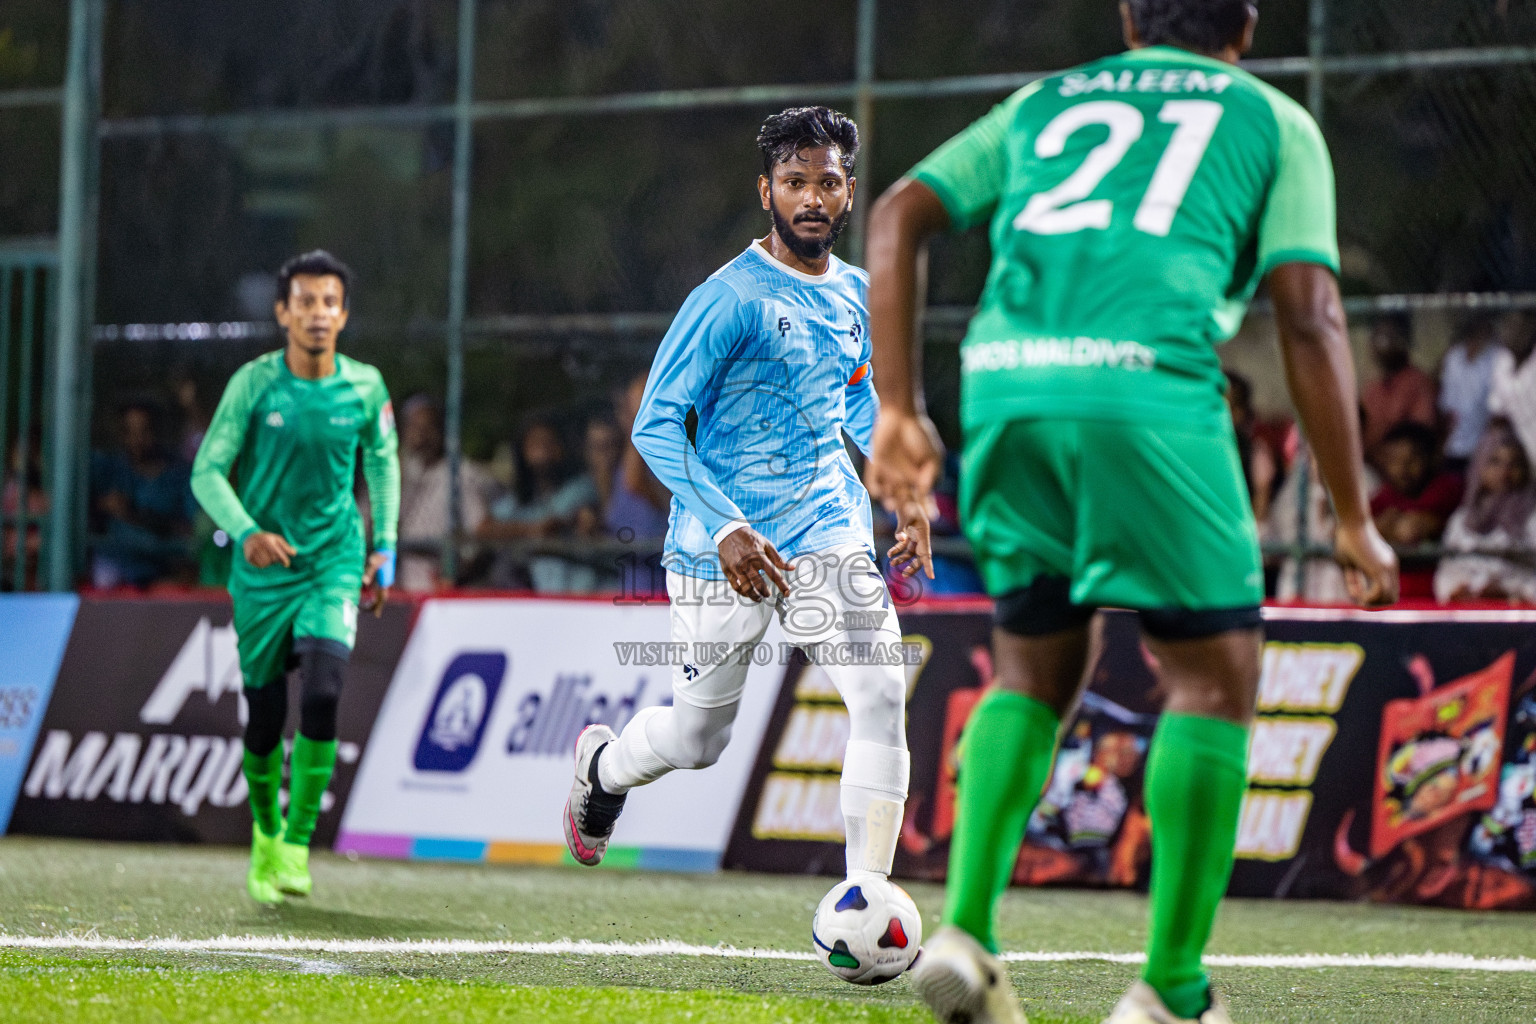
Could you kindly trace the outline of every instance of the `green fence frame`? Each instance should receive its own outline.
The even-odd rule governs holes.
[[[53,300],[56,341],[50,360],[51,451],[47,485],[53,498],[48,545],[48,585],[55,590],[69,590],[82,561],[85,490],[80,451],[89,437],[92,325],[99,153],[104,140],[177,134],[236,134],[255,130],[376,125],[453,124],[454,134],[448,318],[443,327],[446,361],[446,445],[450,466],[450,519],[456,536],[461,519],[458,499],[465,334],[623,332],[665,325],[671,314],[651,311],[573,316],[515,315],[473,319],[466,314],[472,139],[475,124],[490,121],[827,101],[853,104],[857,120],[871,124],[877,100],[1003,94],[1052,72],[1046,70],[914,80],[880,80],[876,75],[878,0],[857,0],[854,80],[488,101],[474,99],[475,34],[478,0],[458,0],[458,85],[453,103],[180,115],[101,120],[100,114],[102,42],[107,0],[70,0],[68,64],[63,87],[0,92],[0,108],[54,106],[63,117],[58,285]],[[1245,61],[1246,69],[1266,79],[1305,79],[1308,107],[1322,122],[1325,85],[1330,76],[1536,64],[1536,47],[1508,46],[1360,54],[1327,54],[1328,0],[1310,0],[1307,54]],[[1350,302],[1351,313],[1407,309],[1536,308],[1536,294],[1385,295]],[[930,309],[925,324],[953,330],[970,312],[957,307]],[[865,224],[858,215],[850,230],[850,256],[856,263],[862,256]],[[443,544],[444,569],[454,569],[455,544]],[[865,160],[876,141],[866,139]]]

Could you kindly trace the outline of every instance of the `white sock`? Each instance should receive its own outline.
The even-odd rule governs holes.
[[[904,813],[911,759],[907,750],[867,741],[849,741],[846,750],[840,788],[840,804],[845,821],[847,874],[850,878],[869,875],[888,876],[891,871]]]
[[[617,740],[604,749],[598,761],[599,780],[606,791],[620,795],[634,787],[646,784],[674,770],[696,770],[715,764],[729,741],[739,702],[705,708],[675,699],[673,706],[657,706],[643,709],[627,724]]]
[[[645,725],[654,717],[671,709],[658,706],[642,709],[628,722],[616,741],[610,742],[601,752],[598,765],[599,780],[604,790],[615,795],[626,793],[631,788],[651,782],[674,769],[653,750]]]

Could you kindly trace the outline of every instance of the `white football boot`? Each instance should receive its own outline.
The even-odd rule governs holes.
[[[1197,1018],[1181,1018],[1168,1009],[1155,989],[1144,981],[1138,980],[1134,986],[1122,997],[1104,1024],[1233,1024],[1225,1004],[1214,988],[1211,992],[1211,1006]]]
[[[607,725],[595,724],[584,728],[576,741],[574,783],[563,813],[563,830],[568,848],[579,864],[595,867],[603,858],[616,821],[624,806],[625,794],[610,794],[602,789],[598,775],[597,756],[604,747],[618,738]]]
[[[957,927],[945,925],[927,942],[909,973],[916,990],[941,1024],[1028,1024],[1013,991],[1002,963],[970,935]]]

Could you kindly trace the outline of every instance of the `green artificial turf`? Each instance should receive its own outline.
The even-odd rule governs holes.
[[[0,933],[35,936],[67,934],[127,938],[275,935],[323,939],[470,939],[500,942],[575,939],[628,942],[668,939],[697,944],[807,951],[810,915],[831,878],[729,874],[690,876],[553,868],[353,861],[318,853],[314,859],[316,896],[275,909],[258,908],[243,896],[243,852],[231,849],[103,844],[12,838],[0,840]],[[663,956],[389,953],[21,950],[0,948],[0,1001],[8,1021],[210,1021],[262,1019],[280,1005],[282,1021],[343,1020],[356,1024],[401,1020],[528,1021],[928,1021],[905,980],[868,990],[845,986],[812,962]],[[1240,1022],[1536,1022],[1536,974],[1350,967],[1321,969],[1219,968],[1212,972]],[[1233,901],[1223,909],[1211,951],[1236,954],[1441,952],[1483,956],[1536,956],[1536,922],[1530,915],[1471,913],[1340,903]],[[1145,900],[1136,894],[1015,889],[1005,898],[999,934],[1005,949],[1130,953],[1142,946]],[[1034,1024],[1098,1022],[1136,975],[1135,966],[1093,961],[1010,964],[1010,973]],[[935,885],[907,885],[928,922],[937,921],[943,891]]]

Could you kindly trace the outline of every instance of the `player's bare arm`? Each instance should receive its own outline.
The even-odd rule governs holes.
[[[1351,598],[1368,607],[1395,603],[1398,595],[1397,558],[1372,521],[1362,470],[1362,447],[1356,403],[1356,382],[1337,281],[1330,269],[1310,262],[1281,264],[1269,275],[1288,387],[1336,511],[1335,557],[1344,568]]]
[[[770,583],[786,596],[790,593],[790,587],[782,574],[790,572],[792,567],[766,539],[750,526],[744,526],[723,537],[718,545],[721,568],[732,588],[740,595],[754,601],[761,601],[771,597]]]
[[[869,304],[874,361],[880,371],[874,382],[881,401],[865,482],[872,495],[896,514],[911,500],[923,501],[931,492],[942,470],[943,444],[926,412],[920,385],[921,366],[916,325],[918,292],[929,239],[949,227],[949,215],[936,194],[926,184],[904,178],[878,199],[871,212],[866,258],[870,275]]]

